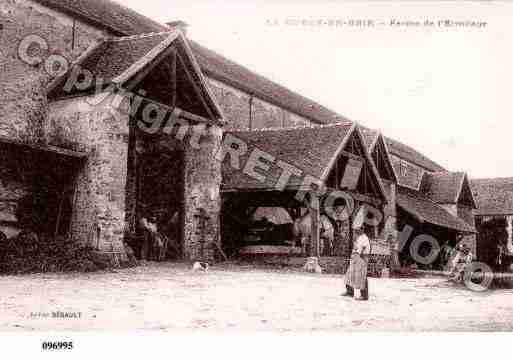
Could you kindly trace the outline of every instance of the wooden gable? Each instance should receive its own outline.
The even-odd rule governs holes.
[[[463,181],[457,201],[457,204],[459,204],[473,208],[477,208],[477,207],[470,185],[467,175],[465,175]]]
[[[374,145],[371,149],[371,156],[374,162],[380,176],[380,178],[397,183],[397,178],[392,164],[390,155],[387,148],[382,135],[379,135]]]
[[[363,137],[357,128],[356,128],[348,137],[338,155],[336,160],[329,173],[326,183],[329,188],[348,191],[374,198],[384,199],[386,198],[376,169],[368,152],[363,141]]]

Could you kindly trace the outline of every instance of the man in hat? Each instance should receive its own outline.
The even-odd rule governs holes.
[[[353,248],[349,267],[345,275],[346,291],[343,295],[353,297],[357,300],[368,300],[368,286],[367,273],[368,261],[370,254],[370,238],[366,235],[363,224],[362,225],[354,229],[354,237]]]

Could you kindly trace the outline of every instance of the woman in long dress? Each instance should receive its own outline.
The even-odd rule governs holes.
[[[370,239],[365,233],[364,228],[361,227],[354,230],[355,240],[353,244],[353,249],[351,257],[350,264],[345,276],[346,286],[346,292],[343,296],[354,296],[355,300],[368,300],[368,283],[367,276],[368,262],[370,254]]]

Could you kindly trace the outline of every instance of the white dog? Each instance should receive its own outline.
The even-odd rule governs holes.
[[[209,268],[209,264],[205,262],[201,262],[198,261],[194,262],[192,269],[194,271],[200,271],[207,272]]]

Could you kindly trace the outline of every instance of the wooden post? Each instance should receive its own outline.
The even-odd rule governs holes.
[[[320,232],[320,201],[318,196],[314,193],[310,193],[310,199],[308,205],[311,218],[311,244],[309,252],[309,257],[304,267],[305,271],[316,273],[322,273],[322,269],[319,264],[320,250],[319,252]]]
[[[320,240],[320,210],[319,199],[317,195],[312,193],[310,199],[310,208],[309,208],[311,216],[312,225],[311,242],[311,249],[310,256],[315,257],[320,257],[320,248],[319,244]]]
[[[64,202],[66,193],[66,189],[65,187],[62,191],[61,196],[59,203],[56,221],[55,229],[54,234],[54,238],[56,238],[59,232],[59,230],[62,214],[62,209]]]

